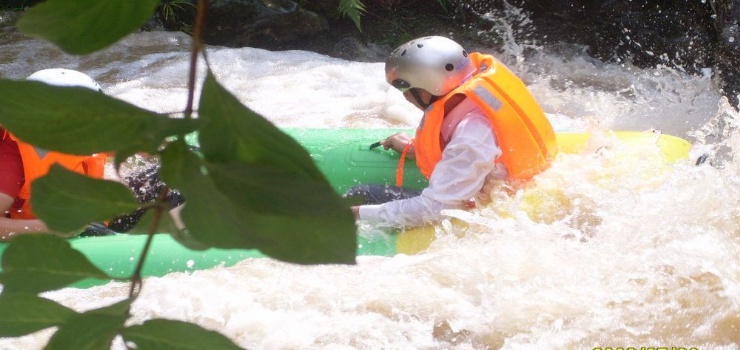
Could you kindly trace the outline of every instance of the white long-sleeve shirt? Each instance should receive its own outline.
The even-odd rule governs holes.
[[[451,130],[442,130],[443,136],[450,134],[449,141],[442,153],[442,158],[437,164],[429,180],[429,186],[424,189],[420,196],[376,205],[364,205],[359,207],[359,219],[375,225],[402,227],[412,227],[439,220],[443,218],[441,211],[445,209],[463,208],[465,203],[481,191],[488,177],[505,178],[507,174],[503,165],[494,162],[502,153],[497,144],[491,124],[481,110],[467,99],[453,109],[445,118],[463,119]]]

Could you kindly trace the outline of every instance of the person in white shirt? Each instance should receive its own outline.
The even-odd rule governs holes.
[[[398,227],[413,227],[443,219],[442,210],[469,208],[474,197],[481,192],[487,182],[494,179],[507,180],[526,180],[546,167],[558,151],[551,125],[521,81],[492,56],[476,53],[469,54],[457,43],[447,38],[432,36],[409,41],[392,52],[385,64],[386,78],[391,85],[402,91],[405,98],[425,113],[414,139],[404,133],[394,134],[379,143],[386,149],[392,149],[416,160],[422,172],[429,180],[429,186],[420,192],[388,185],[360,185],[349,190],[344,196],[351,197],[359,196],[365,198],[365,204],[351,208],[356,218],[375,225]]]

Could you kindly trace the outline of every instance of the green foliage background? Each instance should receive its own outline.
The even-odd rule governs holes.
[[[161,156],[161,176],[169,186],[180,190],[188,201],[181,214],[187,229],[168,232],[190,249],[223,248],[257,249],[277,259],[300,264],[335,263],[355,263],[356,227],[349,206],[332,188],[306,152],[297,142],[240,102],[220,85],[209,69],[199,96],[199,111],[193,111],[196,60],[206,57],[199,40],[202,24],[195,23],[193,39],[193,52],[190,73],[190,98],[182,119],[153,112],[83,88],[55,87],[36,82],[0,79],[0,124],[22,140],[40,147],[75,154],[114,152],[116,166],[139,151]],[[80,313],[38,295],[44,292],[62,288],[86,278],[112,279],[57,235],[17,235],[1,256],[0,337],[18,337],[51,327],[58,327],[45,349],[107,349],[117,336],[138,349],[239,349],[237,345],[220,334],[195,325],[173,320],[153,319],[139,325],[125,325],[142,284],[140,274],[149,244],[141,252],[138,268],[130,278],[131,292],[112,305]],[[50,41],[68,53],[83,55],[105,48],[141,26],[153,14],[160,0],[47,0],[24,13],[16,25],[24,33]],[[32,184],[34,210],[51,230],[70,237],[91,222],[106,220],[142,207],[122,183],[88,178],[55,165],[48,174]],[[168,208],[164,199],[144,206],[150,213],[149,243]],[[363,8],[358,0],[342,0],[340,10],[358,24]],[[198,131],[201,153],[193,153],[184,142],[185,135]],[[199,1],[199,20],[203,19],[205,1]]]

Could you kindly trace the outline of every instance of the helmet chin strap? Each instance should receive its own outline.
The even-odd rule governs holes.
[[[411,94],[419,105],[426,109],[433,103],[438,99],[438,97],[433,95],[432,94],[428,103],[424,102],[420,95],[418,91],[418,89],[411,89]]]

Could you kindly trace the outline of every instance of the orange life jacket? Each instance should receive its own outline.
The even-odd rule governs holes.
[[[51,166],[55,163],[59,164],[72,171],[95,178],[103,178],[106,159],[106,154],[101,153],[90,156],[80,156],[61,153],[42,149],[35,147],[20,140],[9,133],[2,137],[9,137],[17,143],[19,152],[22,160],[24,173],[24,183],[20,189],[17,198],[16,203],[22,203],[20,207],[11,208],[10,213],[10,217],[16,219],[32,219],[36,217],[31,208],[31,183],[36,179],[47,174]]]
[[[461,85],[436,101],[427,109],[421,125],[417,130],[414,143],[416,162],[423,175],[429,178],[436,165],[441,159],[444,146],[441,139],[441,130],[445,116],[445,104],[455,95],[462,94],[473,101],[487,116],[493,128],[498,145],[503,154],[495,160],[505,166],[511,180],[520,180],[525,181],[547,168],[551,160],[556,156],[558,148],[553,128],[536,101],[522,81],[500,62],[490,55],[471,53],[470,58],[478,70],[476,74]]]

